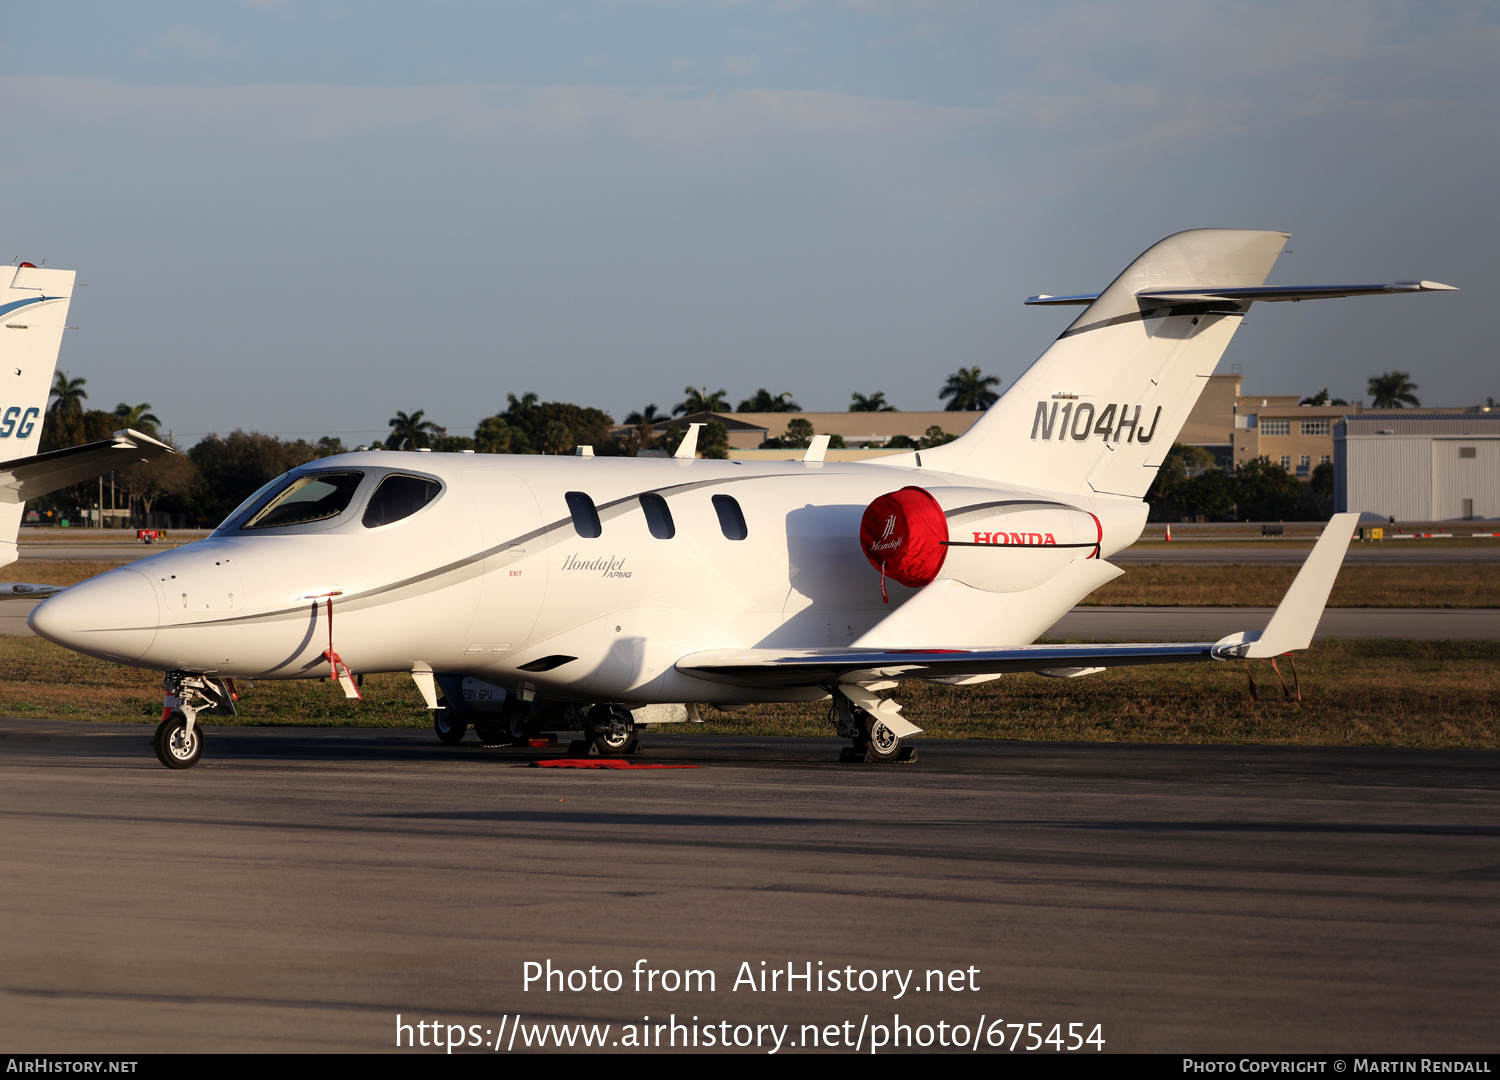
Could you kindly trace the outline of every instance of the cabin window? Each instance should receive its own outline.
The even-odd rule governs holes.
[[[718,493],[711,498],[717,514],[721,530],[726,539],[737,541],[746,539],[748,535],[747,525],[740,506],[734,497]]]
[[[652,536],[659,539],[672,539],[675,535],[675,527],[670,510],[666,501],[660,494],[648,493],[638,497],[645,516],[648,528]]]
[[[399,474],[390,474],[382,480],[370,500],[363,515],[362,522],[365,527],[375,528],[396,522],[412,515],[436,498],[441,490],[441,484],[431,479]]]
[[[598,538],[602,533],[602,526],[598,512],[592,499],[586,493],[575,491],[565,493],[565,497],[577,535],[584,538]]]
[[[257,513],[244,525],[244,529],[266,529],[333,519],[347,509],[363,477],[362,472],[327,472],[297,475]]]

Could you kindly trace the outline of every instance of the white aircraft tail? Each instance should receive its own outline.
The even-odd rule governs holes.
[[[0,465],[37,454],[76,272],[35,267],[26,263],[0,271],[0,356]],[[0,498],[0,564],[12,561],[24,504]]]
[[[1203,296],[1203,290],[1261,287],[1289,235],[1281,232],[1207,229],[1179,233],[1160,241],[1135,260],[1104,292],[1096,297],[1037,298],[1044,303],[1087,303],[1087,309],[964,436],[949,444],[921,452],[922,466],[1049,490],[1142,497],[1227,346],[1250,301],[1239,297]],[[1194,290],[1197,296],[1150,296],[1163,290]]]

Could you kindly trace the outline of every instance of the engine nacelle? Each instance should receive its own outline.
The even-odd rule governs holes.
[[[940,579],[954,580],[978,589],[999,593],[1027,590],[1046,582],[1075,559],[1097,557],[1103,537],[1100,521],[1090,512],[1056,501],[977,488],[949,487],[934,489],[908,487],[877,498],[867,507],[861,523],[861,544],[868,560],[880,572],[910,587],[920,587]]]

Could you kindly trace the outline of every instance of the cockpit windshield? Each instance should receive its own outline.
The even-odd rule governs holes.
[[[245,530],[266,529],[326,520],[336,517],[348,507],[364,473],[351,471],[311,473],[296,476],[258,512],[240,527]]]

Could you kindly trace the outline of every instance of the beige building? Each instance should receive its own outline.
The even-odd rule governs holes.
[[[1235,467],[1264,455],[1304,480],[1309,478],[1317,465],[1334,461],[1333,428],[1340,417],[1360,413],[1362,404],[1320,406],[1300,405],[1298,395],[1243,395],[1241,373],[1209,376],[1208,384],[1188,418],[1177,442],[1210,449],[1221,468]]]

